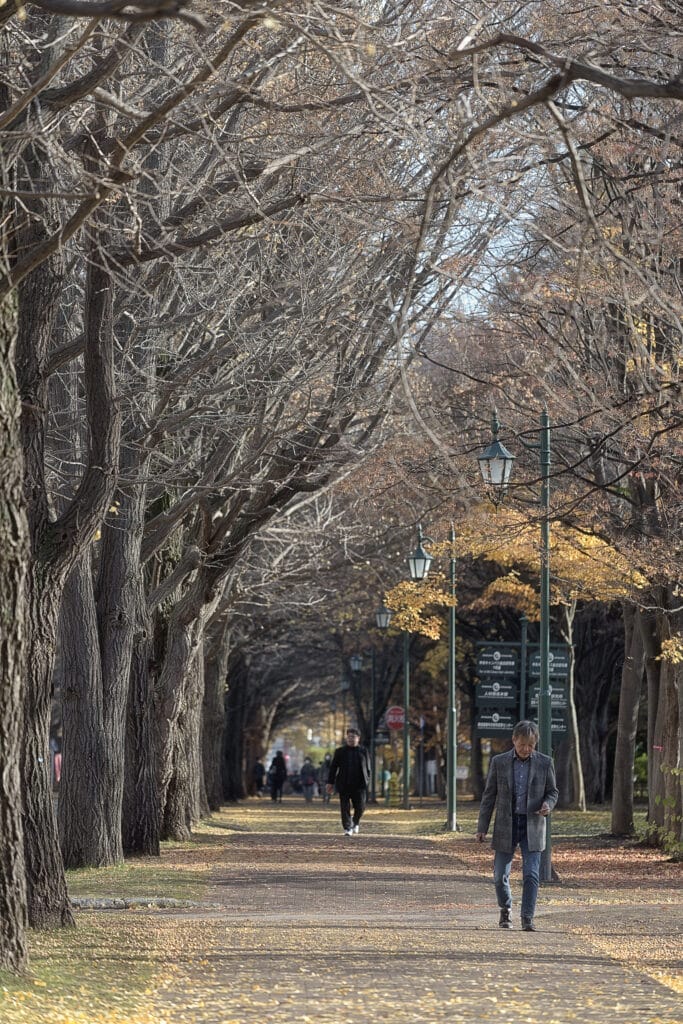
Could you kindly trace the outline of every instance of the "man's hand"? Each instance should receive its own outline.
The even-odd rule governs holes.
[[[328,783],[327,785],[326,783],[326,792],[331,795],[333,792],[333,785]]]
[[[483,843],[484,839],[485,839],[486,833],[482,832],[477,832],[475,837],[476,839],[479,843]]]
[[[550,812],[550,808],[546,801],[544,802],[536,813],[542,816],[547,816]]]

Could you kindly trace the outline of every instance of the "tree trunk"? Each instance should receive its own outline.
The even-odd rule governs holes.
[[[160,809],[157,788],[154,731],[155,712],[154,681],[151,669],[153,646],[151,618],[148,614],[142,578],[137,578],[136,620],[138,625],[134,638],[126,719],[126,747],[122,826],[122,840],[124,853],[158,856],[160,851]]]
[[[557,805],[558,809],[571,808],[573,801],[573,788],[571,764],[572,760],[572,740],[568,737],[564,737],[558,744],[554,754],[557,784],[559,795]]]
[[[48,758],[51,692],[59,607],[64,584],[72,567],[89,546],[112,496],[118,459],[119,418],[114,385],[114,371],[111,338],[111,281],[101,263],[94,230],[93,255],[86,272],[84,331],[84,382],[88,448],[86,468],[79,480],[75,494],[64,514],[55,520],[46,479],[45,451],[48,415],[47,355],[61,294],[62,268],[59,255],[42,262],[19,287],[19,314],[17,348],[17,376],[22,398],[22,438],[25,474],[24,482],[32,560],[28,592],[27,634],[28,658],[24,739],[21,762],[25,815],[24,832],[29,920],[34,927],[46,927],[73,923],[57,836]],[[21,214],[25,222],[17,236],[27,250],[40,243],[50,230],[49,200],[39,198],[25,205],[35,207],[35,216]],[[34,146],[25,160],[28,188],[34,180],[48,181],[49,158]]]
[[[162,838],[181,840],[189,837],[193,823],[201,818],[201,794],[203,787],[201,776],[201,718],[204,682],[202,645],[200,644],[192,662],[184,676],[182,707],[176,721],[172,736],[172,774],[167,790],[162,827]]]
[[[20,760],[24,806],[24,837],[29,923],[35,927],[54,926],[73,923],[58,840],[50,776],[49,733],[53,665],[61,590],[66,572],[51,572],[56,537],[46,538],[44,527],[50,520],[49,499],[44,482],[45,468],[44,457],[48,393],[44,367],[61,295],[63,268],[60,255],[43,262],[18,288],[17,379],[22,401],[21,432],[24,457],[24,491],[28,516],[32,563],[27,583],[26,637],[28,656],[27,660],[23,740]],[[50,230],[51,203],[38,198],[25,202],[16,214],[16,246],[21,255],[44,240]],[[35,180],[49,181],[47,157],[37,142],[25,150],[22,162],[24,177],[19,184],[30,192]]]
[[[196,620],[184,621],[177,604],[169,622],[166,655],[159,685],[160,710],[159,714],[158,781],[159,800],[162,813],[161,838],[185,839],[189,833],[191,818],[191,791],[188,770],[188,751],[185,746],[188,736],[186,723],[179,720],[189,713],[188,703],[193,693],[191,679],[195,674],[194,665],[203,623]]]
[[[37,573],[41,566],[38,562],[29,574],[27,624],[31,645],[27,662],[25,713],[26,725],[21,754],[21,771],[23,792],[25,852],[29,924],[37,928],[57,927],[74,924],[58,837],[51,783],[49,741],[52,678],[57,631],[58,605],[53,581]]]
[[[211,645],[211,650],[205,661],[205,685],[203,709],[202,751],[203,755],[203,771],[207,803],[206,810],[210,812],[219,810],[223,800],[223,792],[221,772],[221,758],[223,747],[223,737],[225,726],[225,696],[227,669],[229,653],[228,628],[226,624]]]
[[[571,803],[572,808],[582,811],[586,811],[586,796],[580,745],[580,735],[577,712],[576,699],[575,674],[576,670],[574,640],[574,622],[576,610],[576,600],[569,605],[564,605],[565,625],[564,637],[569,647],[568,709],[567,713],[570,739],[569,760],[571,775],[572,798]]]
[[[648,822],[656,824],[661,805],[661,773],[658,768],[661,762],[660,751],[656,749],[655,735],[660,712],[661,662],[659,658],[661,643],[659,632],[659,615],[653,611],[641,612],[641,630],[643,638],[647,684],[647,766],[648,788]]]
[[[203,772],[202,750],[203,746],[202,729],[202,715],[205,685],[204,672],[204,650],[202,641],[197,650],[187,692],[186,711],[183,720],[183,726],[186,732],[186,742],[190,796],[189,813],[191,825],[201,820],[206,800]]]
[[[625,604],[623,611],[626,655],[622,671],[613,779],[611,831],[617,835],[631,835],[634,829],[633,806],[633,779],[637,730],[644,664],[644,647],[640,616],[636,608]]]
[[[683,767],[680,757],[681,746],[679,709],[682,678],[681,666],[663,656],[662,661],[660,704],[665,712],[657,718],[662,727],[655,732],[655,747],[661,746],[660,772],[662,777],[662,833],[661,837],[662,845],[678,846],[679,856],[683,839],[683,806],[681,786],[681,774]],[[669,614],[663,624],[662,639],[667,640],[680,635],[683,615],[678,610]],[[677,605],[678,601],[674,595],[667,595],[670,605]]]
[[[243,740],[247,718],[248,662],[241,650],[234,650],[230,655],[228,667],[228,687],[225,696],[225,739],[223,753],[223,793],[225,801],[232,802],[246,798],[244,754]]]
[[[0,304],[0,612],[2,624],[0,631],[0,763],[3,767],[0,773],[0,969],[20,972],[27,964],[26,927],[27,921],[23,831],[21,813],[21,791],[19,765],[24,696],[23,689],[25,651],[23,623],[25,600],[25,580],[28,557],[28,533],[21,487],[20,441],[18,428],[19,406],[13,361],[16,332],[16,298],[12,296]],[[0,270],[7,270],[4,239],[0,255]],[[6,209],[0,200],[0,220],[4,225]],[[0,165],[0,181],[5,182],[4,168]],[[5,91],[0,87],[1,100]]]
[[[123,859],[120,822],[120,795],[117,801],[122,779],[122,753],[115,750],[117,743],[122,746],[121,725],[112,721],[112,715],[106,713],[90,554],[86,553],[73,569],[65,586],[60,625],[63,672],[62,698],[63,740],[63,765],[58,814],[62,854],[66,868],[97,867],[119,863]],[[125,710],[121,707],[117,716],[122,719]]]
[[[621,612],[597,603],[590,603],[577,614],[573,629],[575,652],[575,688],[581,754],[587,803],[605,803],[608,794],[607,775],[607,746],[610,733],[611,711],[613,695],[620,682],[623,659],[623,625]]]

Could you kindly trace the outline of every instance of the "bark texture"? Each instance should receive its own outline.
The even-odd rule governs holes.
[[[634,827],[634,802],[633,777],[638,720],[644,668],[644,646],[639,612],[632,607],[624,606],[625,643],[626,653],[622,673],[614,766],[611,827],[614,834],[621,835],[632,834]]]
[[[19,406],[13,360],[16,331],[16,304],[13,296],[0,304],[0,763],[3,767],[0,773],[0,969],[19,972],[27,965],[26,929],[27,921],[19,756],[23,719],[24,633],[25,577],[28,553],[28,534],[21,486],[22,478],[19,450]],[[0,254],[0,269],[6,264]]]

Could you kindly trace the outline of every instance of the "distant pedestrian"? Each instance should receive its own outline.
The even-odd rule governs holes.
[[[261,797],[266,773],[265,767],[259,758],[254,765],[252,772],[252,779],[257,797]]]
[[[311,803],[313,800],[316,782],[316,770],[310,757],[306,757],[300,771],[300,780],[304,797],[307,803]]]
[[[326,789],[331,796],[336,784],[340,799],[341,820],[345,835],[350,836],[359,832],[359,825],[366,803],[371,770],[369,753],[365,747],[360,745],[360,732],[354,728],[348,728],[346,734],[346,745],[337,748],[331,761]],[[353,806],[353,817],[350,813]]]
[[[330,800],[330,794],[327,790],[327,784],[331,759],[331,754],[326,754],[318,769],[318,785],[320,794],[325,804],[329,804]]]
[[[485,788],[481,801],[476,838],[483,843],[495,805],[496,811],[492,840],[494,852],[494,881],[498,905],[500,909],[499,927],[512,929],[510,872],[516,846],[520,846],[522,857],[523,883],[521,907],[521,926],[524,931],[535,931],[534,917],[539,885],[541,853],[546,845],[546,818],[556,804],[559,795],[552,758],[536,751],[539,733],[535,722],[521,721],[514,726],[512,738],[513,750],[492,757]]]
[[[285,759],[282,751],[277,751],[269,770],[269,780],[272,802],[281,802],[284,783],[287,778],[287,768]]]
[[[382,793],[388,806],[389,803],[389,786],[392,774],[391,769],[387,766],[385,766],[382,772]]]

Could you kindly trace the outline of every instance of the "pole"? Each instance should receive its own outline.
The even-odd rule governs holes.
[[[420,745],[419,768],[419,806],[422,807],[423,788],[424,780],[424,717],[420,716]]]
[[[370,745],[371,767],[371,778],[370,803],[376,803],[376,760],[375,737],[375,711],[376,689],[376,652],[373,645],[372,650],[371,675],[371,695],[370,718]]]
[[[549,658],[550,552],[549,490],[550,486],[550,424],[547,409],[541,415],[540,438],[541,502],[541,603],[540,634],[540,680],[538,710],[539,728],[539,744],[541,752],[552,756],[552,722],[551,695],[549,673]],[[549,815],[546,822],[547,830],[546,847],[541,859],[541,880],[549,882],[552,878],[551,824]]]
[[[403,639],[404,706],[403,743],[403,809],[410,810],[410,732],[409,721],[410,699],[410,670],[409,655],[410,633],[404,630]]]
[[[527,654],[528,618],[523,614],[520,618],[521,629],[520,672],[519,720],[526,720],[526,700]]]
[[[451,606],[449,610],[449,644],[448,667],[448,710],[447,733],[447,817],[446,828],[450,831],[457,831],[456,797],[457,733],[456,683],[456,656],[455,579],[455,559],[454,555],[455,533],[452,523],[449,538],[451,545],[450,572],[450,588]]]

